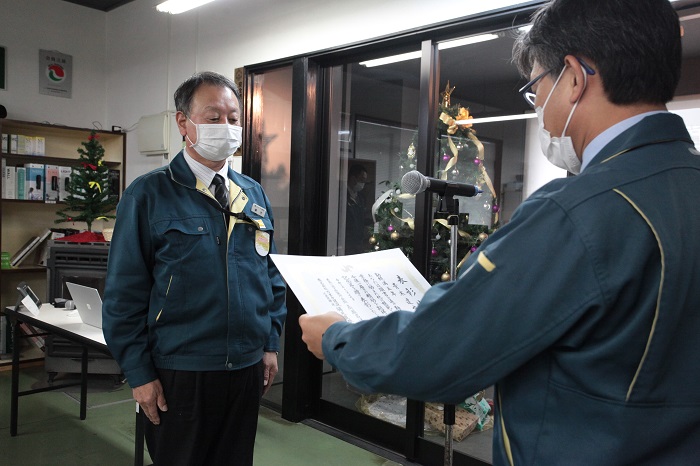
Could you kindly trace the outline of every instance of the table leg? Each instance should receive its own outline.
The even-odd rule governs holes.
[[[81,373],[81,389],[80,412],[80,419],[85,421],[86,417],[87,394],[88,374],[88,347],[83,344],[82,350]]]
[[[17,436],[18,412],[19,384],[19,368],[20,356],[19,351],[20,345],[19,324],[17,319],[11,319],[13,342],[12,373],[11,396],[11,418],[10,433],[12,437]]]
[[[140,409],[140,405],[136,403],[135,433],[135,449],[134,466],[143,466],[144,460],[144,416]]]

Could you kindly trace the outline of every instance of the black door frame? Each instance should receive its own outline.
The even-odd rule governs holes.
[[[327,71],[331,66],[408,51],[420,45],[421,49],[419,123],[417,146],[417,169],[424,173],[433,173],[434,146],[439,98],[439,60],[436,41],[483,33],[527,24],[531,14],[545,1],[534,1],[521,6],[511,7],[453,20],[420,29],[283,60],[245,67],[245,137],[243,171],[257,179],[261,176],[262,141],[254,135],[260,134],[261,116],[254,114],[252,103],[260,84],[255,75],[280,66],[292,66],[292,106],[290,186],[290,219],[289,254],[319,256],[326,252],[329,171],[327,133],[328,115],[326,110],[330,89]],[[404,429],[340,406],[322,399],[322,364],[308,352],[302,341],[298,318],[304,311],[292,293],[288,292],[288,313],[285,329],[285,381],[283,387],[282,417],[294,423],[309,419],[317,421],[426,465],[441,465],[443,460],[442,446],[423,437],[424,406],[422,402],[409,400],[407,410],[407,425]],[[423,275],[428,271],[431,207],[429,195],[416,198],[416,224],[423,227],[415,229],[414,264]],[[455,452],[453,462],[455,466],[488,465],[484,461]]]

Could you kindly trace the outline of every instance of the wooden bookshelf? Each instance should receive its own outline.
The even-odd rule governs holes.
[[[79,150],[88,139],[91,129],[5,119],[0,119],[0,131],[4,134],[15,134],[45,138],[44,155],[29,155],[9,153],[7,147],[0,148],[0,158],[6,166],[22,166],[28,163],[35,163],[64,166],[78,166]],[[70,228],[81,230],[87,228],[83,222],[55,224],[58,217],[55,213],[61,209],[61,202],[47,202],[35,200],[4,199],[0,200],[0,250],[9,252],[11,257],[30,237],[39,235],[48,228]],[[22,281],[27,282],[42,300],[46,300],[47,280],[47,268],[37,265],[43,245],[41,245],[17,267],[0,270],[0,309],[14,305],[17,298],[16,285]],[[120,170],[120,195],[124,188],[125,181],[124,172],[125,168],[126,140],[125,132],[97,131],[99,141],[105,150],[103,163],[112,169]],[[43,358],[43,353],[37,348],[23,347],[23,359],[30,361]],[[93,230],[99,231],[101,227],[100,221],[93,224]],[[0,367],[10,360],[0,359]]]

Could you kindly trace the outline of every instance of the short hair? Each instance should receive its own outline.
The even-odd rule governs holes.
[[[193,75],[182,83],[174,93],[175,106],[177,111],[182,111],[185,115],[189,116],[190,112],[192,99],[195,92],[200,85],[207,84],[220,87],[226,87],[232,90],[240,105],[240,97],[238,88],[234,82],[221,74],[209,71],[203,71]]]
[[[605,93],[611,103],[621,105],[637,103],[664,104],[672,99],[680,78],[682,57],[681,34],[678,16],[668,0],[553,0],[533,14],[533,28],[519,36],[514,45],[513,58],[521,73],[526,77],[530,75],[535,62],[554,75],[559,75],[564,64],[564,57],[569,54],[594,63],[600,75]]]
[[[354,164],[350,166],[348,173],[348,177],[358,177],[363,173],[367,173],[367,170],[363,165],[359,164]]]

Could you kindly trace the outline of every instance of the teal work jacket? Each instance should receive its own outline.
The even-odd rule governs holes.
[[[700,447],[700,224],[700,159],[680,116],[664,113],[649,116],[611,141],[578,176],[552,181],[522,203],[508,224],[499,229],[468,259],[456,281],[431,287],[414,313],[402,311],[353,325],[343,322],[332,325],[323,336],[323,350],[328,362],[341,371],[350,384],[362,390],[397,394],[420,400],[456,403],[495,383],[494,465],[576,465],[615,464],[624,465],[697,464]]]
[[[195,371],[237,370],[260,362],[264,351],[279,351],[279,341],[286,313],[284,282],[269,256],[274,250],[272,209],[260,185],[250,178],[230,170],[228,174],[232,211],[245,214],[245,220],[231,219],[229,230],[222,212],[216,209],[216,202],[205,186],[194,177],[181,151],[168,166],[157,169],[136,179],[124,192],[117,209],[117,217],[110,249],[103,307],[103,330],[108,347],[133,388],[157,379],[155,368]]]

